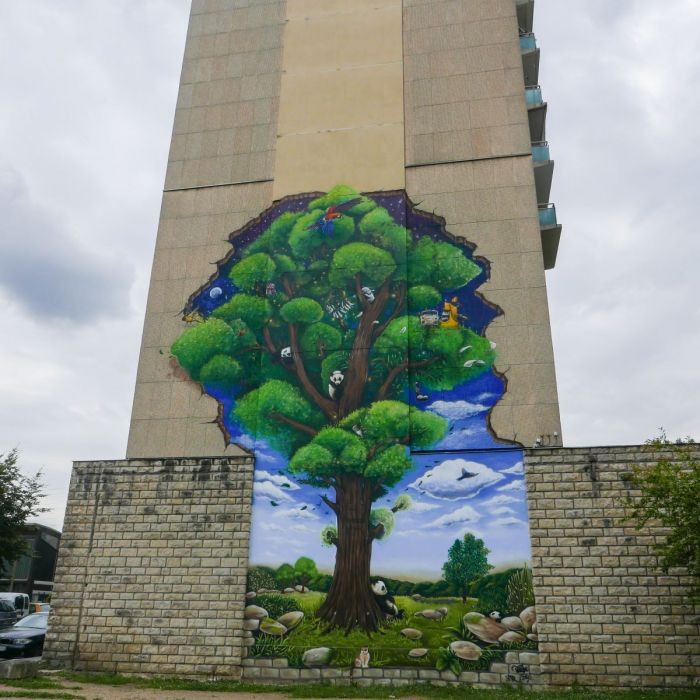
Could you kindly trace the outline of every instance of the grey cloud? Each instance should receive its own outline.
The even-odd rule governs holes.
[[[76,322],[85,323],[106,315],[121,316],[128,311],[129,303],[128,293],[132,280],[132,272],[119,260],[95,253],[72,238],[65,223],[52,216],[48,210],[32,200],[29,190],[22,176],[13,169],[0,170],[0,197],[2,254],[0,258],[0,285],[13,300],[18,302],[30,313],[46,319],[65,319]]]

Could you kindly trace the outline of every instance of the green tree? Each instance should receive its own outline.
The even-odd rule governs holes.
[[[18,451],[14,449],[6,454],[0,454],[0,571],[6,569],[21,556],[27,552],[27,545],[24,536],[24,529],[28,518],[48,510],[39,506],[40,500],[44,495],[40,471],[33,476],[22,476],[18,463]]]
[[[466,533],[461,540],[456,540],[448,551],[448,560],[443,566],[443,578],[452,585],[456,593],[462,597],[462,601],[465,603],[470,584],[476,579],[484,575],[493,568],[488,562],[488,555],[491,551],[485,547],[484,541],[470,533]]]
[[[318,575],[318,572],[316,564],[313,560],[307,557],[301,557],[294,563],[294,573],[295,579],[303,588],[307,587],[312,578]]]
[[[663,429],[660,436],[646,442],[647,449],[657,455],[657,461],[650,465],[642,464],[634,467],[631,477],[631,483],[640,493],[628,498],[628,520],[635,521],[637,530],[641,530],[652,520],[669,530],[662,542],[655,546],[661,561],[661,568],[665,572],[674,567],[686,568],[693,581],[690,593],[692,600],[700,601],[700,461],[694,456],[698,454],[698,445],[689,438],[675,442],[669,441]]]
[[[275,580],[280,590],[293,586],[296,578],[295,569],[290,564],[284,563],[279,567],[275,573]]]
[[[347,186],[339,186],[308,204],[305,210],[279,215],[263,233],[233,256],[229,276],[240,291],[202,322],[184,331],[171,350],[191,378],[211,387],[230,392],[236,402],[227,419],[289,457],[289,472],[323,492],[322,500],[335,516],[336,525],[323,529],[324,544],[337,547],[332,585],[318,614],[329,626],[375,630],[383,617],[370,589],[370,566],[373,541],[387,537],[394,525],[393,511],[371,507],[412,468],[408,447],[428,447],[444,437],[448,424],[442,417],[409,405],[409,392],[418,382],[425,391],[448,391],[490,370],[496,355],[487,340],[469,329],[422,325],[416,311],[419,306],[449,298],[481,273],[481,268],[465,253],[468,248],[416,234],[397,224],[387,210]],[[330,233],[318,225],[329,207],[344,205]],[[336,370],[344,376],[337,392],[330,389],[328,380]]]

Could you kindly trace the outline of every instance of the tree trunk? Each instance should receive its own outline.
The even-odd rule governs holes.
[[[336,488],[336,510],[338,530],[336,558],[332,583],[327,596],[317,613],[319,617],[331,626],[343,628],[348,632],[357,626],[367,632],[375,631],[382,618],[382,613],[375,599],[370,586],[370,564],[373,537],[370,532],[369,520],[372,502],[371,485],[359,475],[349,474],[338,477]]]

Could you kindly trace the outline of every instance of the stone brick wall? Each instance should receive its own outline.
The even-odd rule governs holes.
[[[240,677],[243,633],[242,627],[251,507],[253,457],[232,459],[137,460],[113,462],[76,463],[73,470],[62,543],[57,568],[50,626],[44,655],[49,664],[78,669],[133,673]]]
[[[253,456],[209,459],[136,460],[75,464],[57,570],[53,609],[44,657],[51,663],[69,668],[145,674],[230,677],[272,682],[315,681],[399,684],[419,682],[488,685],[511,682],[550,686],[687,687],[700,684],[700,610],[687,603],[688,577],[681,572],[661,573],[652,547],[664,533],[653,528],[640,533],[623,521],[625,498],[632,493],[626,476],[634,464],[655,461],[660,457],[640,447],[530,449],[525,451],[540,655],[511,653],[487,672],[464,673],[458,678],[429,669],[371,669],[350,675],[349,669],[289,669],[284,660],[245,658],[249,643],[242,625],[250,525]]]
[[[687,602],[688,579],[680,572],[662,573],[651,547],[662,537],[661,529],[638,532],[631,523],[623,523],[626,496],[634,495],[626,478],[634,464],[657,461],[660,457],[642,447],[603,447],[590,448],[526,450],[525,455],[541,667],[545,684],[638,687],[691,686],[700,682],[700,610]]]

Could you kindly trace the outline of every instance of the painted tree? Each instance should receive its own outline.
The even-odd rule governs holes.
[[[294,572],[296,581],[305,589],[308,585],[311,579],[318,574],[316,563],[310,557],[301,557],[294,563]]]
[[[465,247],[446,234],[435,217],[423,215],[421,231],[408,231],[383,206],[347,187],[340,185],[298,211],[281,213],[256,239],[232,253],[221,268],[235,286],[235,294],[183,333],[171,348],[180,365],[209,392],[234,397],[234,406],[227,420],[289,457],[289,473],[324,492],[321,498],[334,515],[337,523],[322,533],[325,544],[337,547],[333,582],[318,615],[330,626],[375,630],[382,616],[368,585],[373,541],[387,536],[393,524],[393,512],[371,507],[412,468],[409,447],[428,447],[444,437],[448,423],[439,416],[409,403],[414,391],[449,391],[489,370],[495,357],[489,341],[458,322],[436,323],[439,310],[482,272]],[[185,311],[191,319],[196,301]],[[403,199],[404,212],[411,205]]]
[[[470,585],[474,580],[487,573],[493,568],[488,562],[489,550],[482,539],[475,537],[472,533],[467,533],[462,538],[455,541],[448,551],[448,560],[443,566],[443,576],[454,588],[456,593],[462,597],[462,601],[466,603],[466,598]]]

